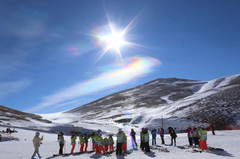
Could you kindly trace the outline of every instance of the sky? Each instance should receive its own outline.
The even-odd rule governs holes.
[[[195,80],[207,81],[222,77],[240,73],[240,8],[240,1],[234,0],[180,0],[99,0],[40,0],[0,0],[0,105],[31,113],[51,113],[68,110],[88,103],[113,93],[137,86],[159,78],[170,78],[174,77]]]

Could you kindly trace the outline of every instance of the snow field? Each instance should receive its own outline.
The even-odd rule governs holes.
[[[126,156],[118,158],[132,159],[143,159],[156,158],[179,159],[209,159],[207,158],[216,159],[221,159],[229,157],[234,158],[240,158],[240,153],[239,149],[240,145],[240,141],[239,137],[240,135],[240,131],[216,131],[216,136],[211,135],[211,132],[208,133],[208,146],[222,148],[226,151],[222,152],[216,152],[208,151],[201,153],[193,153],[191,148],[187,149],[183,147],[188,144],[187,134],[185,133],[177,134],[177,147],[171,146],[167,146],[170,142],[170,136],[165,134],[165,139],[166,145],[162,146],[159,135],[157,137],[157,145],[167,148],[171,152],[162,152],[157,150],[153,150],[149,153],[145,153],[140,150],[136,151]],[[34,150],[32,140],[35,134],[35,131],[21,129],[17,129],[18,133],[14,133],[10,136],[20,139],[18,141],[14,140],[0,142],[0,159],[30,159]],[[58,154],[59,146],[57,140],[57,134],[45,133],[40,132],[40,136],[44,135],[43,143],[40,148],[40,153],[44,159],[51,158],[53,154]],[[115,153],[108,157],[95,154],[94,152],[89,154],[85,154],[74,156],[54,157],[57,159],[62,159],[60,158],[69,159],[78,159],[97,158],[106,159],[117,158]],[[70,136],[65,136],[66,144],[65,150],[68,154],[71,149],[70,140]],[[131,149],[131,144],[130,137],[128,137],[128,149]],[[76,144],[75,152],[79,151],[80,147]],[[91,143],[89,143],[88,150],[91,150]],[[137,136],[137,141],[140,145],[139,136]],[[0,127],[0,131],[6,128]],[[128,135],[130,133],[124,132]],[[138,131],[136,135],[139,135]],[[151,144],[151,138],[150,140],[150,146]]]

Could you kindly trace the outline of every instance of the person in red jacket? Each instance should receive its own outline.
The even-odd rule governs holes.
[[[215,128],[215,127],[214,123],[211,123],[210,128],[212,131],[212,135],[215,135],[215,130],[214,132]]]
[[[161,126],[161,129],[159,131],[162,143],[163,144],[165,144],[164,137],[164,130]]]

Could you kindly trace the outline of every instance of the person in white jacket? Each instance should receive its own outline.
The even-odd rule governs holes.
[[[39,135],[40,137],[40,133],[38,132],[36,132],[36,134],[34,138],[33,139],[33,143],[35,150],[32,156],[32,159],[36,159],[34,158],[36,154],[37,154],[40,159],[41,157],[39,153],[39,149],[42,139],[43,141],[43,135],[40,139]]]

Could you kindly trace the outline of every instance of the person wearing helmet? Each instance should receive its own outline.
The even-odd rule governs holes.
[[[101,130],[99,128],[97,131],[97,134],[100,134],[101,132]]]
[[[97,140],[99,134],[98,131],[94,137],[95,145],[95,149],[96,153],[100,153],[98,152],[99,150]]]
[[[125,133],[123,131],[124,136],[123,137],[122,149],[124,155],[125,154],[127,150],[127,137]]]
[[[104,142],[102,136],[101,138],[101,133],[98,133],[98,135],[96,139],[97,146],[97,150],[96,153],[100,154],[105,154],[105,149],[103,148]],[[103,150],[103,153],[102,152]]]
[[[63,154],[64,141],[63,132],[60,132],[58,135],[59,149],[59,154]]]
[[[143,152],[145,149],[146,152],[150,152],[149,141],[149,136],[148,129],[146,128],[144,128],[141,135],[142,144],[142,148],[141,148]]]
[[[77,139],[75,134],[72,134],[71,139],[70,137],[72,147],[71,152],[71,154],[73,154],[75,147],[76,143],[76,139]]]
[[[89,137],[87,132],[85,132],[83,136],[84,140],[85,146],[84,152],[87,152],[88,145],[88,141]]]
[[[108,137],[110,151],[114,151],[114,147],[113,144],[114,146],[114,141],[112,137],[112,134],[109,134],[109,139]]]
[[[84,146],[84,135],[82,134],[79,136],[80,146],[81,144],[80,148],[80,152],[83,152]]]
[[[107,137],[106,137],[103,139],[104,143],[104,147],[106,153],[108,151],[109,141]]]
[[[202,150],[202,151],[207,150],[207,129],[202,127],[201,129],[200,127],[199,135],[200,139],[199,146]]]
[[[197,130],[197,129],[194,125],[193,130],[193,137],[195,146],[199,145],[199,138]]]
[[[93,132],[91,136],[92,142],[92,150],[95,151],[96,147],[96,140],[95,142],[96,136],[97,136],[95,132]]]
[[[38,132],[36,132],[35,137],[33,139],[33,143],[35,150],[32,156],[32,159],[34,159],[35,155],[37,154],[40,159],[41,157],[39,153],[39,149],[42,139],[43,141],[43,135],[40,139],[39,135],[40,137],[40,133]]]
[[[117,147],[116,151],[116,155],[122,155],[122,145],[124,141],[124,134],[122,130],[123,129],[119,129],[117,135],[117,146],[115,147]]]
[[[202,130],[203,126],[198,126],[197,133],[199,137],[199,148],[202,149],[202,142],[201,138]]]

